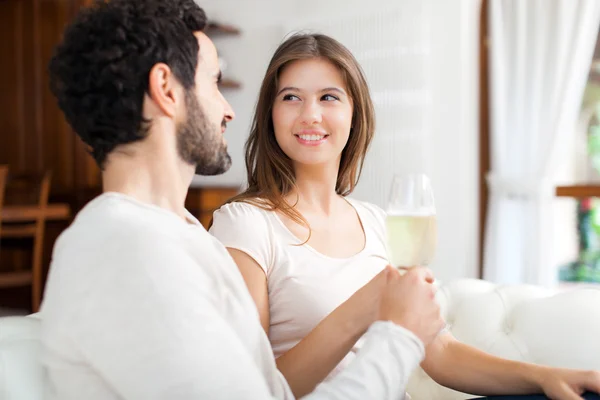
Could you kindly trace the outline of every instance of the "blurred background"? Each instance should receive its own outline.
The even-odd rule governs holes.
[[[276,47],[289,33],[304,29],[329,34],[350,48],[364,69],[376,107],[377,131],[354,197],[385,207],[393,173],[425,172],[431,179],[435,193],[440,241],[432,268],[441,281],[462,277],[479,277],[502,283],[529,283],[548,286],[600,283],[600,205],[594,196],[600,196],[600,51],[598,40],[600,1],[594,0],[303,0],[198,0],[212,22],[207,31],[217,46],[224,78],[221,89],[238,115],[226,131],[233,167],[220,177],[195,177],[186,205],[205,225],[217,207],[245,186],[243,150],[263,74]],[[0,164],[7,167],[6,179],[0,173],[0,233],[0,306],[7,313],[36,311],[41,298],[54,241],[81,207],[101,191],[99,171],[84,147],[69,128],[48,89],[47,63],[64,27],[89,0],[0,0]]]

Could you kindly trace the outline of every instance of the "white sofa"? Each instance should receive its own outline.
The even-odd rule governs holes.
[[[453,334],[460,340],[494,354],[509,358],[555,366],[590,369],[600,369],[600,289],[579,289],[559,293],[534,286],[497,286],[484,281],[470,279],[454,281],[440,287],[438,294],[443,312]],[[41,385],[43,373],[39,363],[40,350],[38,316],[34,316],[0,318],[0,400],[39,400],[43,398]],[[441,387],[431,380],[423,371],[419,369],[410,380],[408,390],[414,400],[444,400],[463,399],[473,397]]]
[[[41,351],[41,345],[39,339],[39,320],[36,315],[30,316],[0,317],[0,400],[43,400],[42,386],[43,374],[39,359]]]
[[[564,368],[600,369],[600,288],[590,288],[559,290],[551,290],[533,286],[500,286],[481,280],[465,279],[450,282],[440,287],[438,294],[443,313],[453,335],[459,340],[495,355],[511,359]],[[453,391],[437,384],[419,368],[411,378],[407,389],[413,400],[453,400],[473,398],[474,396]]]

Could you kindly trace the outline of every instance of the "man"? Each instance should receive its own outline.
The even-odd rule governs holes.
[[[228,253],[184,208],[186,193],[195,173],[208,175],[224,173],[231,163],[222,134],[235,114],[217,88],[220,75],[216,49],[204,33],[205,13],[191,0],[113,0],[99,1],[79,14],[68,28],[50,64],[51,87],[69,123],[87,145],[102,170],[103,194],[89,203],[56,243],[42,311],[43,363],[47,373],[47,393],[49,399],[246,399],[293,398],[289,387],[276,368],[271,349],[244,281]],[[365,344],[355,362],[334,380],[319,386],[308,398],[400,399],[409,375],[423,358],[425,348],[443,325],[434,297],[431,273],[417,268],[403,276],[388,268],[362,289],[366,304],[372,304],[374,323],[365,335]]]

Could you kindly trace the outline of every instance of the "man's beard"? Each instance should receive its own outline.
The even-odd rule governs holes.
[[[227,151],[227,147],[224,143],[222,139],[221,127],[210,123],[196,97],[191,90],[186,91],[185,100],[187,111],[187,117],[186,121],[177,127],[177,144],[179,155],[185,162],[196,166],[195,174],[204,175],[218,175],[227,171],[231,165],[231,158]],[[227,123],[224,119],[221,124],[223,126]]]

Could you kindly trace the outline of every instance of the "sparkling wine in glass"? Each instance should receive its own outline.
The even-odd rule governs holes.
[[[437,231],[436,214],[433,191],[428,177],[423,174],[394,175],[387,210],[386,226],[387,234],[387,250],[390,263],[397,268],[408,268],[418,266],[427,266],[432,262],[437,244]]]

